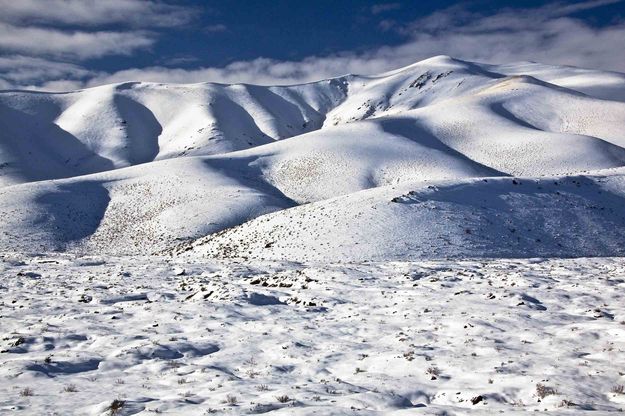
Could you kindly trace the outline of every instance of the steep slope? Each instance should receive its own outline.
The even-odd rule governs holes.
[[[346,261],[470,257],[604,256],[609,255],[620,256],[625,254],[625,213],[622,208],[625,201],[625,170],[600,176],[557,177],[540,179],[500,178],[477,179],[429,184],[417,184],[378,188],[270,214],[244,224],[181,246],[174,253],[217,257],[236,257],[306,261]]]

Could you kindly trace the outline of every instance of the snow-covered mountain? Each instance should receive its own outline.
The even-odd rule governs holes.
[[[499,65],[477,64],[439,56],[378,76],[350,75],[303,85],[271,87],[211,84],[175,85],[130,82],[65,93],[0,91],[0,250],[91,250],[114,253],[146,253],[165,251],[223,256],[307,259],[376,259],[455,256],[620,255],[624,252],[625,142],[625,74],[526,63]]]

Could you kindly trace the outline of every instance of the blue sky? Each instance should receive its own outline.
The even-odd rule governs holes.
[[[170,82],[242,82],[272,84],[303,82],[350,73],[373,74],[403,66],[434,55],[445,54],[464,59],[496,63],[530,60],[554,64],[565,64],[625,72],[625,0],[588,0],[564,2],[479,0],[466,2],[442,1],[411,1],[299,0],[249,1],[139,0],[0,0],[0,88],[29,88],[62,90],[130,80]]]

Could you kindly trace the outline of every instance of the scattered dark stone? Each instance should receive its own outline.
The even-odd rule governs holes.
[[[83,303],[89,303],[93,300],[92,296],[91,296],[84,294],[83,293],[78,301],[78,302]]]
[[[42,276],[41,275],[37,273],[28,271],[24,272],[21,271],[17,273],[17,276],[22,277],[38,278]]]
[[[606,318],[612,320],[614,320],[615,316],[612,314],[606,311],[597,308],[593,310],[594,314],[594,318],[598,319],[599,318]]]
[[[471,403],[474,405],[475,405],[483,401],[484,399],[485,398],[481,395],[477,395],[479,396],[476,396],[471,399]]]
[[[125,401],[117,399],[116,399],[112,401],[112,402],[108,407],[107,409],[111,415],[119,414],[124,406],[125,406]]]
[[[409,88],[414,88],[421,89],[427,82],[431,77],[431,75],[427,72],[420,76],[409,85]]]

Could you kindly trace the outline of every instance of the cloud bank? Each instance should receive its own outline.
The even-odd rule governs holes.
[[[150,34],[139,32],[115,32],[101,31],[95,32],[73,31],[62,31],[54,29],[31,27],[18,27],[7,24],[0,23],[0,49],[7,51],[18,52],[28,54],[81,60],[89,58],[97,58],[108,55],[130,55],[133,51],[151,46],[156,41]]]
[[[16,86],[45,89],[60,89],[79,88],[129,80],[184,83],[205,82],[276,84],[307,82],[349,73],[374,74],[404,66],[435,55],[446,54],[462,59],[494,63],[514,62],[527,60],[625,72],[625,54],[622,49],[625,36],[625,21],[616,21],[606,26],[594,27],[572,15],[582,10],[620,2],[623,0],[594,0],[570,4],[562,3],[531,9],[506,9],[490,14],[471,13],[459,6],[449,8],[404,25],[391,20],[379,20],[377,30],[395,32],[404,37],[404,42],[395,46],[380,47],[363,53],[346,52],[324,56],[312,56],[296,61],[279,61],[262,57],[249,61],[234,62],[224,67],[204,67],[185,69],[157,66],[127,69],[111,73],[92,71],[75,62],[69,64],[51,61],[39,62],[52,70],[47,77],[36,71],[31,60],[49,56],[72,57],[76,59],[115,53],[131,54],[135,50],[150,47],[157,38],[141,29],[124,32],[124,36],[129,36],[125,49],[113,50],[114,45],[119,43],[112,32],[89,32],[88,36],[65,33],[58,45],[45,50],[38,50],[35,42],[19,41],[11,37],[4,38],[0,24],[0,49],[13,51],[14,55],[5,59],[5,72],[0,59],[0,87]],[[45,18],[20,9],[12,12],[15,19],[22,21]],[[383,17],[384,11],[395,9],[395,2],[378,6],[375,11]],[[152,19],[160,24],[169,24],[164,15],[160,21],[159,12],[154,12]],[[132,7],[138,6],[134,0],[114,0]],[[97,47],[88,47],[98,35],[103,40]],[[161,3],[144,2],[154,8],[167,7]],[[124,21],[130,26],[135,25],[131,16]],[[29,54],[36,54],[36,58],[24,58]],[[181,11],[175,19],[184,19]],[[85,24],[92,24],[88,17]]]
[[[18,25],[29,24],[58,23],[70,25],[89,26],[112,24],[120,24],[133,27],[170,27],[186,23],[191,20],[194,12],[193,8],[178,6],[150,0],[44,0],[0,0],[0,20]]]

